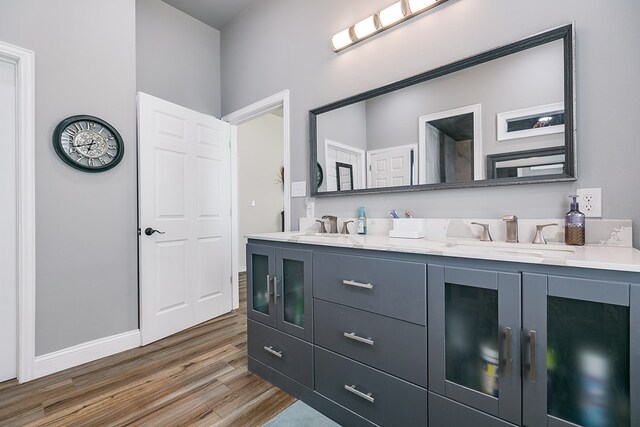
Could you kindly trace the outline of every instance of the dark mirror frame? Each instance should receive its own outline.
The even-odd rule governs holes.
[[[530,177],[489,179],[474,181],[467,181],[380,188],[319,192],[315,185],[311,184],[311,196],[316,197],[419,191],[458,188],[469,188],[573,181],[577,180],[576,153],[575,144],[576,140],[575,77],[575,30],[574,23],[546,31],[526,38],[425,72],[402,80],[343,99],[309,111],[310,153],[310,183],[315,183],[317,174],[317,115],[324,113],[446,75],[548,43],[563,39],[565,135],[565,173]]]

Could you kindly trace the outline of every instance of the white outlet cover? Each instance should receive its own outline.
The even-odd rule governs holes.
[[[586,217],[601,218],[602,216],[602,192],[601,188],[589,188],[587,189],[578,189],[577,191],[579,206],[579,210],[584,213]]]
[[[291,185],[291,197],[306,197],[306,181],[300,181],[296,182],[292,182]]]

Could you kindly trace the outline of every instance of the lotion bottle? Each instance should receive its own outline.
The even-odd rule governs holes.
[[[570,211],[565,216],[565,244],[570,245],[576,245],[581,246],[585,245],[585,215],[579,211],[579,206],[576,195],[572,195],[573,201],[572,199]]]
[[[366,208],[362,207],[359,209],[359,213],[357,221],[357,233],[362,235],[366,235],[367,233],[366,214],[365,209]]]

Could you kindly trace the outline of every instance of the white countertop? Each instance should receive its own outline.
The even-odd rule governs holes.
[[[485,242],[471,239],[442,240],[408,239],[390,238],[384,235],[343,235],[296,232],[282,232],[246,235],[247,238],[271,241],[375,250],[489,260],[600,269],[633,272],[640,272],[640,251],[632,248],[591,245],[579,247],[560,244],[537,245],[525,243]]]

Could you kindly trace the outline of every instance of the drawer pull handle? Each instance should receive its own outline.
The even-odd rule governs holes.
[[[373,289],[373,285],[370,283],[363,283],[352,280],[343,280],[342,282],[343,284],[355,287],[363,288],[368,289]]]
[[[345,383],[344,387],[346,390],[356,395],[357,396],[362,398],[372,403],[374,403],[374,398],[372,397],[372,393],[366,393],[366,394],[358,390],[357,390],[355,385],[346,385]]]
[[[355,332],[347,333],[349,332],[344,332],[343,335],[344,337],[360,342],[373,346],[375,341],[371,339],[358,336]]]
[[[274,350],[272,346],[264,346],[264,350],[273,355],[279,358],[282,358],[283,354],[282,355],[282,351],[278,351]]]

